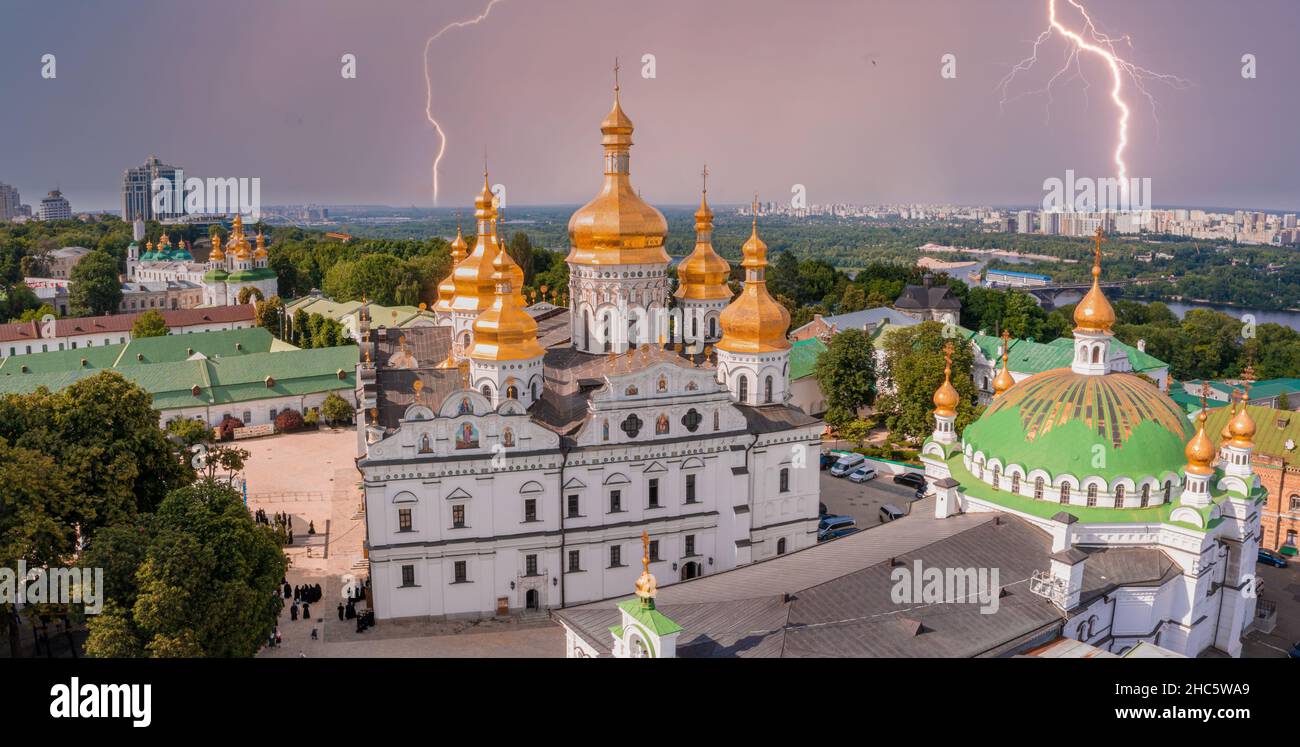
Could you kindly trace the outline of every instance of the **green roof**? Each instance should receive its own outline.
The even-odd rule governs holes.
[[[42,386],[54,392],[110,366],[80,367],[79,362],[56,371],[53,357],[43,373],[5,373],[24,359],[119,349],[117,372],[152,394],[154,407],[159,410],[242,402],[277,396],[294,396],[354,388],[359,348],[353,345],[314,349],[277,349],[266,330],[257,329],[175,335],[137,340],[128,345],[10,357],[0,368],[0,394],[28,393]],[[253,352],[230,353],[239,332],[266,335]],[[228,353],[186,360],[185,348],[191,346],[197,351],[225,349]],[[146,360],[136,361],[133,351],[139,343]],[[213,335],[224,338],[204,343],[202,339]],[[198,396],[193,395],[192,386],[200,387]]]
[[[223,269],[215,268],[208,271],[203,275],[203,279],[210,282],[215,281],[224,281],[229,277],[229,273]]]
[[[1254,454],[1261,454],[1290,461],[1300,457],[1300,412],[1248,405],[1247,410],[1256,425]],[[1230,408],[1224,406],[1209,410],[1207,418],[1206,431],[1216,441],[1230,415]],[[1294,447],[1289,450],[1286,445],[1289,439]],[[1253,387],[1250,394],[1255,394]]]
[[[185,334],[172,334],[155,337],[135,338],[127,343],[11,356],[0,361],[0,379],[7,375],[23,375],[22,367],[27,366],[27,374],[89,370],[182,361],[198,353],[210,358],[248,355],[292,347],[275,339],[268,330],[258,327]]]
[[[1008,364],[1012,371],[1017,373],[1034,374],[1058,368],[1066,368],[1071,365],[1074,353],[1074,342],[1072,338],[1059,338],[1047,343],[1041,343],[1030,340],[1011,338],[1008,354]],[[1139,373],[1168,367],[1166,363],[1134,347],[1113,339],[1111,344],[1125,353],[1134,371]],[[995,361],[1000,358],[1001,338],[972,332],[969,337],[987,360]]]
[[[799,341],[792,344],[789,358],[790,364],[790,377],[792,381],[813,375],[816,363],[822,353],[827,350],[827,346],[817,337],[813,337],[806,340]]]
[[[638,597],[618,603],[619,608],[626,612],[634,619],[648,630],[661,637],[681,631],[682,627],[652,606],[644,606]]]
[[[1249,392],[1250,400],[1274,398],[1284,393],[1289,395],[1300,392],[1300,378],[1276,378],[1252,382]],[[1210,387],[1224,395],[1229,395],[1239,386],[1219,381],[1211,381],[1205,382],[1199,379],[1192,379],[1185,384],[1198,390],[1202,383],[1208,383]]]
[[[227,278],[227,282],[244,282],[275,278],[277,273],[268,268],[254,268],[256,269],[237,270],[229,274]]]

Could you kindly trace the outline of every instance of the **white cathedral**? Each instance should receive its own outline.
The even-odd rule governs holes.
[[[604,187],[570,219],[568,308],[524,307],[522,270],[506,252],[487,178],[475,202],[476,236],[471,248],[459,234],[453,244],[453,270],[440,285],[435,311],[440,327],[388,330],[362,317],[363,362],[359,364],[358,465],[363,475],[371,597],[377,619],[475,617],[571,605],[627,593],[640,574],[643,531],[653,537],[643,551],[658,578],[690,580],[815,545],[818,514],[821,422],[789,405],[789,314],[765,288],[766,250],[755,226],[743,248],[744,288],[734,296],[727,284],[730,267],[711,247],[712,215],[705,190],[696,217],[696,248],[678,267],[679,288],[670,300],[665,218],[634,191],[629,179],[633,125],[619,104],[617,86],[613,108],[602,123]]]
[[[202,287],[202,306],[220,306],[237,304],[240,291],[246,287],[256,288],[264,300],[278,294],[278,280],[275,271],[269,268],[269,256],[264,237],[259,231],[253,247],[244,234],[242,216],[236,214],[232,222],[231,232],[224,243],[213,238],[213,244],[206,263],[194,261],[191,248],[180,242],[174,245],[164,231],[157,244],[146,242],[143,254],[139,243],[145,239],[145,223],[139,215],[133,221],[133,240],[127,249],[126,280],[130,282],[193,288]]]

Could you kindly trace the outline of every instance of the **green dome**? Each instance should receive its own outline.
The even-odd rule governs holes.
[[[230,276],[224,269],[217,268],[210,270],[204,274],[203,279],[209,282],[225,281]]]
[[[248,282],[273,278],[276,277],[275,272],[267,268],[257,268],[246,270],[238,270],[230,274],[228,278],[229,282]]]
[[[1181,408],[1149,382],[1133,374],[1082,375],[1064,368],[1042,372],[1018,383],[993,401],[981,418],[966,428],[962,435],[963,444],[988,459],[997,458],[1004,466],[1019,465],[1027,472],[1042,468],[1052,477],[1067,473],[1079,478],[1096,474],[1110,481],[1125,476],[1137,483],[1146,478],[1180,474],[1186,462],[1184,447],[1194,433]]]

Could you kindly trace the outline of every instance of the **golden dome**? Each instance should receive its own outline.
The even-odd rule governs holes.
[[[674,296],[679,299],[704,300],[729,300],[733,295],[727,284],[730,268],[729,264],[715,252],[711,242],[713,227],[713,214],[707,203],[707,189],[703,189],[700,207],[695,214],[696,245],[693,251],[678,265],[677,272],[679,284]]]
[[[735,353],[762,353],[787,350],[792,346],[785,335],[790,323],[789,311],[769,295],[765,284],[766,253],[767,247],[758,236],[755,215],[751,236],[743,247],[744,259],[741,265],[746,271],[744,286],[738,295],[721,313],[720,319],[723,335],[716,348]]]
[[[1008,364],[1009,338],[1009,333],[1004,330],[1003,335],[1002,368],[993,381],[993,391],[995,397],[1001,394],[1012,387],[1015,383],[1014,377],[1010,374]]]
[[[622,110],[616,85],[614,106],[601,124],[604,159],[604,182],[600,193],[571,216],[568,229],[572,248],[565,261],[576,264],[599,266],[627,264],[668,264],[670,259],[662,247],[668,230],[663,214],[641,199],[630,184],[630,149],[632,142],[633,123]]]
[[[467,256],[467,245],[463,237],[461,228],[458,224],[457,234],[450,246],[450,262],[451,268],[447,275],[439,284],[437,290],[437,299],[433,307],[434,312],[449,313],[452,309],[452,301],[455,295],[456,287],[454,279],[455,270],[461,260]]]
[[[1245,393],[1240,393],[1241,404],[1235,415],[1227,425],[1231,435],[1230,445],[1239,448],[1254,448],[1253,438],[1256,432],[1256,426],[1248,411],[1247,404],[1245,400]],[[1238,398],[1235,394],[1234,400]]]
[[[475,215],[477,223],[476,243],[470,252],[451,272],[456,290],[451,304],[452,310],[479,313],[493,304],[494,288],[492,263],[499,251],[495,231],[495,219],[497,215],[494,198],[489,185],[488,175],[485,170],[483,188],[475,200]]]
[[[531,359],[542,356],[545,352],[537,340],[537,323],[521,306],[511,284],[517,266],[506,251],[498,251],[492,263],[494,287],[493,303],[477,317],[473,325],[474,343],[468,354],[471,359],[498,361]]]
[[[225,256],[219,236],[215,235],[211,237],[211,243],[212,247],[209,256],[209,261],[217,262],[221,262],[225,260]]]
[[[950,342],[945,344],[944,352],[945,356],[944,381],[935,392],[932,399],[935,406],[934,413],[939,416],[956,417],[956,408],[960,400],[960,396],[950,381],[951,369],[952,346]]]
[[[1231,401],[1229,407],[1230,416],[1225,421],[1220,433],[1220,437],[1221,445],[1226,444],[1232,437],[1230,426],[1232,420],[1235,415],[1237,410],[1235,396]]]
[[[1099,285],[1101,254],[1102,232],[1099,226],[1096,233],[1094,264],[1092,270],[1093,280],[1092,287],[1075,308],[1074,317],[1077,331],[1109,332],[1116,321],[1115,312]]]
[[[521,307],[527,307],[527,303],[523,295],[523,291],[525,280],[525,275],[523,269],[511,258],[508,270],[510,276],[513,293],[516,299]],[[507,245],[503,234],[498,233],[498,252],[508,254]]]
[[[1185,449],[1187,460],[1185,470],[1186,474],[1203,475],[1211,475],[1214,471],[1212,465],[1216,452],[1214,445],[1205,432],[1206,413],[1204,405],[1198,415],[1198,431],[1188,443]]]
[[[255,257],[260,258],[266,258],[268,254],[265,243],[265,239],[263,233],[259,231],[256,237],[256,248],[254,254]]]

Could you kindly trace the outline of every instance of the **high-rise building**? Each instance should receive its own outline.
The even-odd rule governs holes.
[[[49,192],[46,198],[42,200],[38,219],[45,221],[67,219],[73,217],[69,202],[63,197],[60,191],[56,189]]]
[[[7,221],[12,220],[22,214],[20,197],[17,189],[11,185],[0,183],[0,221]]]
[[[1017,232],[1023,234],[1032,232],[1033,228],[1033,217],[1031,211],[1027,210],[1022,210],[1017,213]]]
[[[154,215],[152,197],[153,193],[152,186],[155,179],[167,179],[173,185],[177,187],[183,186],[184,177],[183,168],[162,163],[156,156],[150,156],[142,166],[124,169],[122,192],[122,220],[131,221],[137,216],[143,217],[146,221],[177,217],[183,213],[184,208],[183,204],[173,204],[172,212],[161,215]]]

